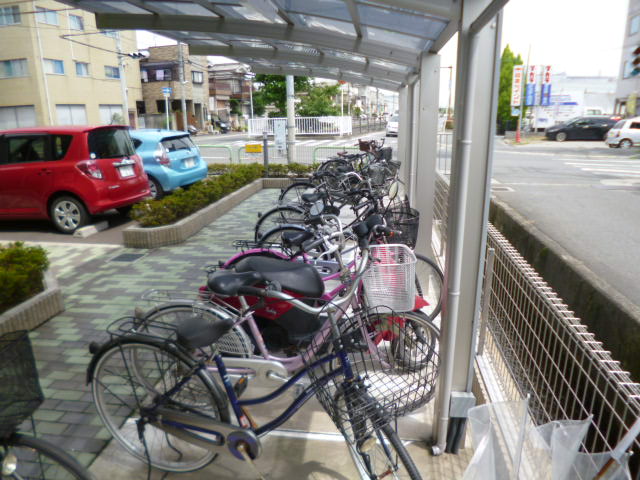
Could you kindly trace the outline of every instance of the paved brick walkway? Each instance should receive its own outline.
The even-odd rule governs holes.
[[[46,400],[35,415],[37,433],[73,454],[85,465],[89,465],[110,439],[110,435],[103,426],[93,406],[90,390],[85,383],[85,372],[89,361],[88,344],[92,341],[106,341],[105,327],[120,316],[131,315],[141,293],[150,288],[188,290],[196,291],[205,279],[204,266],[229,257],[235,252],[231,244],[233,240],[252,237],[252,229],[259,211],[265,211],[275,203],[278,190],[263,190],[226,214],[183,244],[151,250],[122,248],[110,246],[84,246],[56,244],[46,246],[64,296],[66,311],[52,319],[31,333],[41,383]],[[117,261],[117,257],[124,253],[145,254],[133,262]]]

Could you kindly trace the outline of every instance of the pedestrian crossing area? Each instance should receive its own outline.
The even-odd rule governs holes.
[[[582,159],[578,160],[564,161],[565,165],[578,169],[586,173],[592,174],[601,177],[612,178],[619,178],[640,179],[640,159],[627,158],[625,159],[614,159],[610,157],[600,157],[602,158]]]

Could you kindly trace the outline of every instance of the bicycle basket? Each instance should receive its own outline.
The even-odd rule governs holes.
[[[44,398],[40,388],[37,369],[27,330],[22,330],[8,333],[0,336],[0,439],[12,433],[16,427],[32,414],[42,402]]]
[[[416,209],[403,207],[401,208],[391,208],[385,215],[385,219],[389,227],[394,230],[401,232],[394,235],[393,240],[408,246],[410,248],[415,248],[417,241],[419,226],[419,221],[420,217],[419,213]]]
[[[326,375],[339,368],[339,359],[324,363],[318,362],[328,344],[339,345],[326,322],[323,335],[317,335],[313,344],[300,353],[308,369],[308,376],[317,387],[316,396],[336,425],[345,435],[364,434],[387,423],[395,417],[406,414],[424,405],[433,398],[438,373],[439,357],[437,352],[438,332],[436,328],[424,328],[427,321],[414,313],[406,315],[378,308],[372,310],[356,312],[352,318],[341,312],[337,321],[340,343],[346,351],[355,380],[346,381],[343,375],[334,375],[328,382]]]
[[[416,256],[408,246],[400,244],[381,244],[370,246],[370,252],[372,261],[370,266],[364,274],[362,278],[365,295],[368,305],[375,307],[387,308],[396,312],[409,311],[414,309],[416,293],[415,288],[415,272]]]

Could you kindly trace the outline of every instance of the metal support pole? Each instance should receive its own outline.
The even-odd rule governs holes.
[[[178,41],[179,70],[179,79],[181,95],[181,104],[183,123],[183,127],[184,131],[188,131],[187,115],[186,108],[186,98],[184,74],[184,60],[183,55],[182,44]]]
[[[295,126],[294,91],[294,75],[286,75],[286,91],[287,123],[287,161],[289,164],[294,162],[295,158]]]
[[[268,132],[264,130],[263,135],[263,157],[264,173],[264,177],[268,177],[269,173],[269,167],[268,144]]]
[[[253,119],[254,117],[254,110],[252,93],[253,87],[253,76],[251,76],[250,79],[250,118]]]
[[[116,46],[118,59],[119,77],[122,97],[122,101],[123,121],[125,125],[129,125],[128,104],[128,99],[126,81],[124,59],[124,54],[121,47],[121,41],[120,32],[116,32]]]
[[[171,128],[170,124],[169,115],[169,97],[167,96],[165,96],[165,104],[166,124],[166,128],[169,129]]]

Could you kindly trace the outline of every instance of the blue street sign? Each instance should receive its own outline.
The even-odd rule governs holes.
[[[519,116],[520,112],[520,109],[516,107],[512,107],[511,110],[511,116]]]
[[[551,104],[551,83],[547,83],[542,85],[541,100],[541,105],[544,106],[550,106]]]
[[[172,91],[172,88],[170,87],[163,87],[162,90],[163,94],[170,95],[171,95]]]

